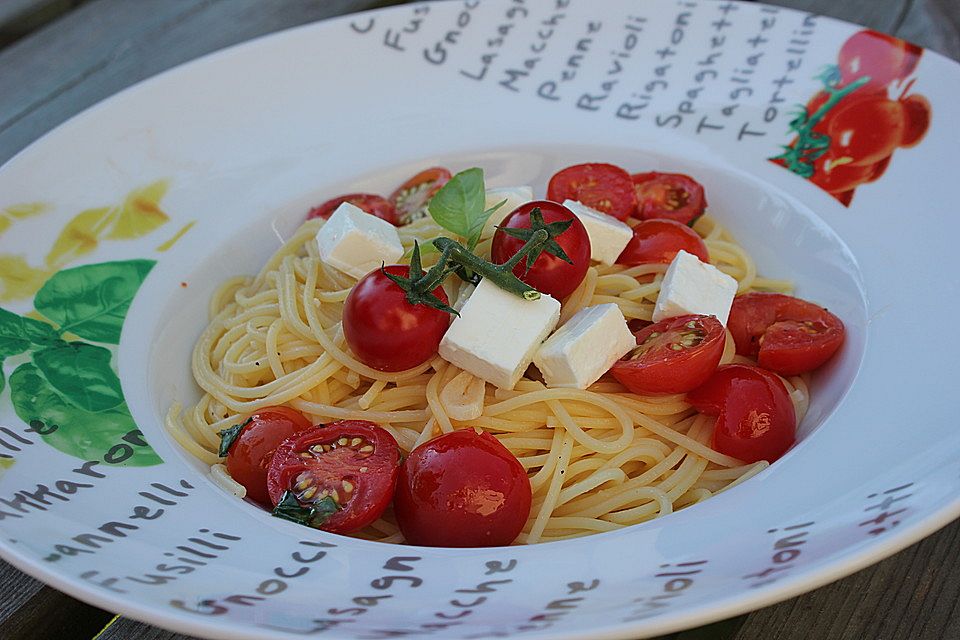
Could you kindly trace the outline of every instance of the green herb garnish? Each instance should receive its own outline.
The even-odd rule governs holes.
[[[272,511],[273,516],[306,526],[318,529],[335,513],[341,508],[332,497],[327,496],[306,507],[302,506],[293,492],[285,491],[276,507]]]
[[[465,239],[467,248],[472,251],[476,246],[486,223],[490,216],[507,201],[503,201],[485,210],[485,189],[482,169],[474,167],[454,175],[430,200],[428,210],[431,216],[440,226]]]
[[[221,458],[226,457],[230,449],[238,437],[245,426],[252,422],[252,417],[241,423],[220,431],[218,433],[221,439],[221,441],[218,453]]]
[[[554,239],[567,230],[572,224],[573,220],[562,220],[547,224],[544,221],[540,207],[534,207],[530,213],[531,228],[515,228],[499,227],[499,230],[509,236],[528,242],[536,231],[542,229],[548,232],[548,238],[542,248],[541,252],[530,252],[526,258],[526,270],[528,271],[539,257],[540,253],[544,251],[570,264],[574,263]]]

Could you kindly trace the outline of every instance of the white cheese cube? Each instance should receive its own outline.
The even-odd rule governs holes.
[[[549,295],[543,295],[537,300],[529,301],[501,289],[484,278],[470,296],[444,336],[439,347],[439,354],[447,361],[503,389],[512,389],[530,364],[537,349],[558,323],[561,303]]]
[[[636,346],[636,341],[619,307],[611,302],[581,309],[542,344],[534,358],[534,363],[543,375],[547,386],[586,389],[610,369],[613,364]]]
[[[345,273],[359,279],[383,264],[395,264],[405,253],[395,226],[345,201],[336,209],[317,234],[316,239],[321,259],[328,264]]]
[[[695,256],[681,249],[670,264],[663,279],[653,314],[653,321],[657,322],[665,318],[689,314],[713,315],[725,326],[738,286],[736,279],[722,272],[712,265],[704,263]]]
[[[505,200],[504,204],[492,214],[485,224],[482,237],[488,237],[493,234],[497,225],[501,224],[504,218],[521,205],[534,200],[533,189],[529,186],[519,186],[515,187],[493,188],[485,190],[485,209],[488,209]]]
[[[632,228],[625,223],[609,215],[582,204],[576,200],[564,200],[563,205],[576,215],[586,229],[591,245],[591,259],[607,265],[613,265],[633,236]]]

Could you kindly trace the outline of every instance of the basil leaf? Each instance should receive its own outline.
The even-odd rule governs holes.
[[[46,443],[66,454],[84,460],[103,460],[109,464],[120,464],[124,466],[148,466],[161,464],[163,460],[147,445],[136,444],[126,437],[138,429],[125,404],[95,413],[82,409],[67,401],[59,391],[53,387],[34,363],[21,364],[11,375],[9,381],[11,402],[17,415],[27,424],[36,425],[35,430]],[[119,462],[111,462],[112,457],[118,456],[117,444],[129,448],[130,455]]]
[[[302,506],[292,491],[286,491],[282,494],[281,499],[272,512],[273,516],[303,525],[318,529],[340,508],[330,495],[323,498],[309,507]]]
[[[487,221],[493,213],[500,209],[506,202],[506,198],[490,208],[485,210],[476,218],[472,227],[470,233],[467,237],[467,248],[472,251],[478,243]]]
[[[150,260],[130,260],[86,265],[60,271],[51,277],[37,293],[34,302],[36,309],[59,325],[62,332],[69,331],[85,339],[118,345],[124,317],[138,289],[155,263]]]
[[[221,441],[218,453],[221,458],[226,457],[230,449],[245,427],[252,422],[252,417],[243,422],[218,432],[219,436],[221,437]]]
[[[481,168],[471,168],[454,175],[431,199],[428,207],[430,215],[442,227],[464,238],[469,238],[475,231],[478,220],[484,215],[485,195],[483,173]],[[479,223],[481,231],[486,217]]]
[[[59,337],[56,331],[46,323],[20,316],[7,310],[0,308],[0,359],[26,352],[32,345],[44,346],[58,342]]]
[[[57,392],[81,409],[92,412],[98,412],[113,408],[123,403],[124,399],[119,379],[111,367],[111,352],[104,348],[80,342],[61,343],[33,353],[34,363],[50,384]]]

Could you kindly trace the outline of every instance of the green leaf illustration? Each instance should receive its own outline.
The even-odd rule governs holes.
[[[40,422],[46,427],[40,433],[45,442],[67,454],[85,460],[104,460],[111,463],[109,452],[115,458],[125,458],[120,464],[127,466],[150,466],[163,462],[149,446],[135,445],[124,441],[124,436],[136,430],[136,425],[124,403],[107,410],[96,413],[84,410],[67,401],[48,381],[38,367],[28,362],[19,366],[10,377],[11,399],[17,415],[27,424]],[[128,449],[129,457],[117,453],[117,448]]]
[[[62,332],[69,331],[83,338],[103,343],[118,344],[124,317],[138,289],[155,263],[150,260],[128,260],[130,261],[100,263],[62,270],[51,277],[37,293],[34,302],[36,310],[60,325]]]
[[[69,401],[80,408],[92,412],[104,411],[125,403],[119,379],[111,367],[111,352],[104,348],[80,342],[64,343],[38,351],[33,354],[33,361],[53,388]]]
[[[29,318],[25,318],[4,309],[0,308],[0,359],[19,354],[27,350],[32,346],[44,346],[57,343],[59,338],[55,330],[47,324]]]

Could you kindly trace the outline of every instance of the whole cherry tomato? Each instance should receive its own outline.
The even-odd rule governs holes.
[[[402,371],[423,363],[435,355],[450,322],[448,313],[424,304],[411,304],[405,291],[380,270],[376,270],[363,277],[353,288],[345,301],[342,318],[343,331],[347,342],[355,356],[366,365],[381,371]],[[387,273],[406,278],[410,273],[407,265],[392,265],[385,268]],[[437,286],[431,293],[445,305],[449,300],[441,286]]]
[[[548,183],[547,200],[562,202],[568,199],[576,201],[621,220],[625,220],[634,213],[637,204],[636,197],[629,175],[625,170],[612,164],[598,163],[587,163],[568,167],[554,174]]]
[[[760,366],[783,375],[795,375],[813,370],[825,363],[841,346],[845,337],[845,327],[839,318],[822,307],[795,297],[774,293],[755,292],[739,296],[734,300],[728,321],[728,327],[736,343],[738,354],[757,358]]]
[[[912,147],[918,144],[924,137],[929,127],[932,109],[928,100],[922,95],[915,94],[899,100],[905,111],[905,126],[901,138],[900,147]]]
[[[713,449],[746,462],[755,462],[760,460],[775,461],[794,443],[797,423],[795,409],[783,382],[774,374],[757,367],[736,364],[720,366],[706,383],[687,394],[688,401],[698,410],[705,414],[718,416],[713,437]]]
[[[870,89],[885,89],[893,80],[902,80],[911,74],[915,69],[923,50],[914,44],[871,30],[863,30],[849,37],[841,48],[838,58],[842,85],[846,85],[864,76],[869,76],[871,81],[863,87]]]
[[[633,174],[632,179],[637,197],[637,217],[643,220],[652,219],[669,219],[684,224],[690,225],[703,213],[707,204],[703,187],[699,182],[684,174],[652,172]]]
[[[583,280],[590,265],[591,247],[589,237],[583,224],[569,209],[555,202],[541,200],[523,204],[508,215],[494,234],[491,251],[493,263],[503,264],[520,251],[526,240],[509,235],[504,229],[531,229],[533,223],[531,215],[534,210],[539,210],[545,224],[570,220],[573,224],[553,240],[571,261],[569,262],[544,250],[528,270],[526,257],[512,269],[517,277],[542,293],[549,294],[559,300],[565,298],[577,288]]]
[[[633,235],[617,260],[617,264],[628,266],[653,263],[670,263],[679,251],[683,250],[696,256],[703,262],[709,262],[709,254],[706,246],[700,236],[687,225],[668,219],[653,219],[643,221],[633,227]]]
[[[288,438],[278,448],[269,467],[268,476],[269,497],[274,505],[279,504],[287,492],[293,494],[300,506],[308,508],[327,498],[332,499],[338,509],[317,528],[336,533],[349,533],[365,527],[379,518],[392,499],[399,471],[400,450],[392,435],[372,422],[352,420],[317,426]]]
[[[614,364],[610,372],[622,384],[635,394],[663,394],[687,392],[703,384],[715,371],[721,359],[726,335],[722,324],[713,316],[686,315],[666,319],[642,329],[635,334],[638,346]]]
[[[407,180],[391,194],[389,199],[395,207],[397,212],[397,226],[404,225],[428,215],[427,207],[431,198],[451,179],[452,175],[450,171],[443,167],[432,167],[418,173]]]
[[[329,200],[318,206],[313,208],[308,212],[307,219],[319,218],[328,219],[343,202],[347,202],[370,214],[385,220],[396,226],[399,222],[396,209],[392,203],[378,195],[363,193],[355,193],[339,196]]]
[[[311,423],[297,411],[283,406],[263,408],[249,417],[228,449],[225,465],[231,477],[246,488],[248,498],[264,506],[270,506],[270,500],[267,489],[267,470],[277,448],[283,441],[295,434],[311,427]]]
[[[905,129],[906,119],[906,110],[900,102],[877,96],[867,96],[862,98],[843,101],[831,110],[827,130],[830,140],[830,154],[837,158],[848,158],[853,166],[866,166],[871,165],[887,157],[901,144]]]
[[[402,467],[394,501],[395,516],[406,541],[414,545],[455,547],[508,546],[519,535],[528,519],[532,500],[531,486],[522,465],[498,440],[488,433],[468,428],[454,431],[422,444],[411,452]]]

